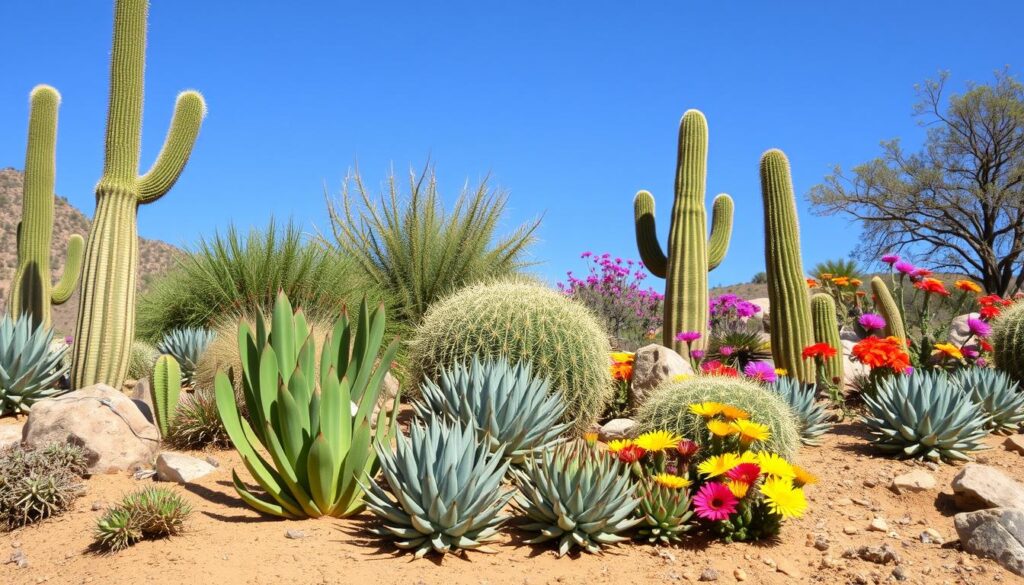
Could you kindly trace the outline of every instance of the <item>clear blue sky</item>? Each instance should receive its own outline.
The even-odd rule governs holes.
[[[399,2],[154,0],[150,14],[143,163],[147,167],[158,152],[178,90],[195,87],[205,94],[210,110],[193,156],[181,180],[167,197],[140,210],[140,234],[184,245],[233,221],[240,226],[263,225],[270,216],[293,217],[308,228],[325,225],[323,185],[334,191],[355,161],[370,185],[378,186],[392,163],[399,172],[433,159],[449,201],[467,178],[473,182],[488,173],[511,193],[509,226],[545,214],[535,254],[541,274],[554,282],[568,269],[580,269],[579,252],[592,249],[636,258],[630,202],[638,188],[654,192],[662,215],[670,210],[678,118],[687,108],[703,109],[710,122],[709,200],[717,191],[733,194],[738,210],[728,259],[711,275],[711,283],[746,281],[763,266],[762,219],[757,170],[759,154],[769,147],[783,148],[791,159],[800,204],[805,264],[849,254],[858,231],[844,219],[811,216],[802,198],[837,163],[848,167],[877,155],[879,140],[900,136],[910,145],[919,144],[923,132],[911,116],[915,84],[948,68],[957,91],[969,80],[988,82],[993,71],[1009,64],[1016,72],[1024,49],[1024,3],[1013,1],[715,2],[567,2]],[[28,91],[37,83],[51,83],[63,93],[58,146],[58,192],[91,215],[101,165],[113,1],[6,0],[0,8],[0,54],[5,55],[0,92],[0,166],[23,167]]]

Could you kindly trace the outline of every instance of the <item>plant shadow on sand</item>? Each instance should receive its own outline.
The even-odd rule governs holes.
[[[186,484],[184,489],[209,502],[224,508],[244,510],[248,513],[236,515],[228,515],[204,510],[203,514],[215,520],[232,523],[258,523],[278,521],[282,519],[271,516],[260,514],[244,503],[241,498],[233,494],[210,489],[196,484]],[[233,484],[228,481],[217,481],[218,485],[233,489]]]

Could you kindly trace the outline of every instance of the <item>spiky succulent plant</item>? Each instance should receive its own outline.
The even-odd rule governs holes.
[[[1010,434],[1018,431],[1024,419],[1024,394],[1018,392],[1018,383],[1012,380],[1007,374],[990,369],[974,367],[959,369],[952,377],[952,381],[959,385],[990,418],[988,428],[991,432]]]
[[[620,534],[642,521],[633,515],[640,503],[628,469],[617,460],[584,443],[564,443],[544,452],[538,457],[527,461],[523,469],[515,468],[513,472],[519,491],[512,503],[529,519],[521,528],[539,534],[526,543],[541,543],[558,539],[558,556],[563,556],[576,546],[590,553],[599,552],[602,546],[621,542],[627,539]]]
[[[190,327],[174,330],[166,334],[155,347],[160,354],[172,355],[180,366],[183,383],[187,385],[191,384],[201,357],[216,335],[214,331],[199,327]]]
[[[160,538],[178,535],[184,531],[185,521],[191,513],[191,506],[174,490],[163,486],[144,488],[126,495],[119,504],[109,509],[99,519],[95,530],[96,546],[101,549],[113,552],[122,550],[145,538]]]
[[[57,382],[68,370],[63,358],[68,346],[54,347],[52,330],[43,326],[33,326],[31,314],[24,314],[15,320],[5,315],[0,318],[0,416],[14,413],[27,414],[36,401],[60,395],[68,391],[56,387]]]
[[[881,379],[874,395],[863,394],[866,410],[863,421],[870,431],[872,445],[886,453],[894,453],[902,456],[935,460],[971,460],[969,453],[985,448],[981,441],[988,434],[986,428],[989,418],[980,407],[942,372],[916,372],[909,376],[902,375]]]
[[[691,507],[691,498],[686,481],[681,478],[660,475],[644,479],[641,483],[639,489],[641,499],[639,509],[642,519],[637,535],[652,544],[659,543],[669,544],[681,541],[681,535],[689,530],[692,526],[689,521],[693,514]]]
[[[489,551],[485,544],[494,539],[500,527],[507,519],[501,512],[512,496],[513,490],[503,490],[500,485],[510,463],[502,455],[502,447],[495,452],[477,440],[477,430],[471,425],[434,416],[425,424],[418,422],[411,425],[409,438],[399,434],[394,452],[389,446],[377,443],[376,447],[384,480],[390,490],[390,494],[374,479],[365,493],[367,508],[382,520],[382,525],[371,530],[376,534],[393,540],[398,548],[415,551],[415,558],[421,558],[432,550],[442,554],[458,549]]]
[[[25,448],[19,445],[0,452],[0,527],[12,529],[58,515],[70,508],[74,500],[83,494],[82,477],[85,473],[87,464],[85,452],[79,447],[64,443],[57,443],[37,448]]]
[[[201,449],[208,446],[225,448],[231,445],[230,440],[219,417],[214,391],[197,387],[196,391],[184,397],[178,405],[169,433],[166,439],[173,447],[180,449]]]
[[[798,419],[801,442],[806,445],[820,445],[820,436],[832,429],[833,423],[829,421],[832,417],[823,403],[816,400],[817,388],[812,384],[805,384],[796,379],[789,376],[779,376],[776,381],[767,386],[780,396],[790,407]]]
[[[437,384],[427,378],[421,386],[421,400],[414,404],[417,414],[425,420],[429,420],[432,414],[438,414],[477,429],[479,441],[488,445],[492,452],[502,451],[513,463],[519,464],[532,453],[550,446],[559,441],[560,436],[570,425],[559,422],[565,409],[560,391],[551,391],[547,380],[534,376],[532,366],[527,362],[521,362],[513,366],[504,358],[480,358],[474,356],[468,367],[460,363],[442,370]]]

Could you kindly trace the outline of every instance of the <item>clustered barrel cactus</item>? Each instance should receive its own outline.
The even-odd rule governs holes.
[[[667,253],[662,251],[655,228],[655,200],[647,190],[638,192],[634,201],[636,239],[641,258],[649,271],[656,276],[667,279],[664,300],[663,344],[685,354],[686,345],[675,337],[680,331],[699,331],[702,337],[693,342],[692,349],[706,348],[709,315],[707,274],[721,263],[727,252],[732,229],[733,201],[727,194],[720,194],[714,199],[710,239],[707,233],[705,204],[708,139],[707,121],[700,111],[692,109],[686,112],[680,121],[675,189]]]
[[[993,322],[991,340],[993,347],[993,356],[996,368],[1006,373],[1014,380],[1018,382],[1024,382],[1024,302],[1017,302],[1003,311]]]

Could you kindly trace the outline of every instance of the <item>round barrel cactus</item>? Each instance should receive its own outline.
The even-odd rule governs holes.
[[[612,397],[613,388],[608,359],[610,348],[607,335],[589,310],[557,292],[539,284],[524,282],[499,282],[469,286],[432,306],[418,327],[411,345],[411,367],[416,380],[438,381],[444,370],[460,363],[467,363],[475,356],[481,358],[502,357],[511,362],[530,362],[535,376],[548,379],[553,389],[561,391],[565,402],[564,421],[572,423],[574,430],[582,432],[591,426]]]
[[[1015,381],[1024,382],[1024,302],[1017,302],[1008,308],[998,317],[993,322],[991,341],[993,348],[993,356],[996,368],[1006,373]]]

